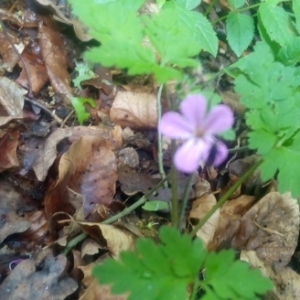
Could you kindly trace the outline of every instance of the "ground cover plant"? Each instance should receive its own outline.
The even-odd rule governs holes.
[[[9,299],[136,299],[297,299],[300,280],[297,267],[299,224],[299,167],[300,150],[299,59],[300,1],[188,0],[152,1],[136,0],[71,0],[58,7],[54,1],[4,1],[1,13],[0,144],[3,153],[0,157],[0,185],[2,226],[0,232],[1,295]],[[34,290],[30,286],[43,287]]]

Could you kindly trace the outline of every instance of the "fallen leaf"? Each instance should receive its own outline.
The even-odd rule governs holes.
[[[157,124],[157,111],[156,96],[153,94],[139,93],[135,93],[127,91],[119,91],[116,96],[113,103],[110,113],[110,117],[113,122],[123,127],[129,127],[133,129],[147,129],[156,128]]]

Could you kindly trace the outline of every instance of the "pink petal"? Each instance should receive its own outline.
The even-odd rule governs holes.
[[[167,112],[167,113],[163,115],[160,122],[159,123],[159,132],[167,137],[174,139],[178,139],[180,138],[184,139],[189,138],[193,136],[193,132],[194,130],[191,125],[183,116],[176,112]]]
[[[228,155],[228,151],[227,147],[224,143],[219,141],[216,146],[217,147],[216,154],[213,165],[217,166],[221,164],[226,159]]]
[[[228,106],[224,105],[221,104],[214,107],[208,114],[205,120],[204,131],[207,134],[216,134],[227,130],[231,128],[233,124],[234,120],[234,118],[233,114],[231,110]]]
[[[206,143],[201,139],[188,139],[183,145],[179,147],[175,153],[174,158],[174,163],[176,168],[180,171],[187,173],[192,173],[196,171],[199,167],[200,162],[205,160],[204,159],[202,159],[207,157],[209,153],[209,147],[207,147],[207,143]]]
[[[195,129],[201,127],[199,128],[203,127],[201,126],[204,122],[204,118],[206,113],[206,99],[201,95],[188,95],[182,102],[181,101],[180,110],[183,116],[191,123],[194,128]]]

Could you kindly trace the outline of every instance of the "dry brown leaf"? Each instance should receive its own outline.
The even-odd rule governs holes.
[[[84,200],[84,215],[86,216],[93,211],[96,203],[102,203],[107,205],[112,202],[115,191],[115,185],[117,178],[117,170],[115,156],[108,141],[104,140],[100,137],[88,136],[83,136],[81,139],[71,145],[70,149],[62,156],[59,165],[59,176],[55,185],[48,190],[45,199],[45,209],[48,216],[58,211],[64,211],[73,214],[74,210],[69,205],[67,194],[67,187],[82,195]]]
[[[6,77],[0,77],[0,126],[4,125],[11,120],[15,118],[19,119],[23,117],[24,95],[28,92],[17,84]]]
[[[141,172],[139,172],[125,165],[122,165],[118,167],[118,179],[120,183],[122,191],[127,195],[134,195],[139,192],[147,193],[145,192],[147,192],[157,184],[159,180],[157,179],[153,179],[149,174]]]
[[[157,124],[157,113],[156,96],[153,94],[139,93],[135,93],[127,91],[119,91],[116,96],[113,103],[110,113],[110,117],[113,122],[123,127],[129,127],[133,129],[145,129],[156,128]]]
[[[71,278],[64,275],[65,267],[66,269],[67,260],[65,256],[59,255],[55,258],[50,254],[43,260],[42,269],[36,267],[35,262],[31,259],[24,260],[18,264],[0,286],[0,294],[2,299],[58,299],[64,299],[75,292],[78,286],[76,282]]]
[[[124,300],[128,299],[128,293],[124,294],[125,295],[113,295],[110,291],[110,286],[108,285],[102,285],[98,283],[96,279],[93,279],[86,291],[80,298],[79,300]]]
[[[25,232],[26,230],[30,228],[30,223],[27,217],[23,217],[19,216],[17,212],[24,206],[25,202],[22,195],[15,191],[14,187],[9,183],[2,180],[0,183],[0,197],[1,201],[0,212],[1,219],[0,234],[0,243],[2,243],[5,238],[12,234]]]
[[[221,207],[220,212],[220,216],[219,220],[218,225],[213,238],[209,244],[208,247],[209,250],[214,250],[218,249],[227,248],[239,228],[240,224],[240,220],[243,215],[248,211],[255,201],[255,197],[251,196],[243,195],[235,199],[228,201]]]
[[[299,205],[297,199],[292,198],[289,192],[282,195],[276,192],[271,192],[264,197],[256,204],[242,217],[240,227],[232,242],[232,247],[236,249],[255,250],[259,258],[264,260],[270,264],[276,271],[289,263],[297,245],[299,232]]]
[[[244,113],[246,108],[245,107],[243,104],[241,104],[239,100],[240,96],[235,93],[231,91],[226,91],[220,93],[222,100],[222,102],[230,107],[237,115],[242,116]]]
[[[270,278],[275,285],[275,289],[271,292],[266,295],[266,298],[272,300],[295,300],[299,298],[300,292],[300,275],[295,272],[295,271],[288,267],[284,267],[277,271],[277,272],[273,269],[271,265],[266,264],[263,260],[259,259],[255,251],[241,251],[241,260],[248,262],[251,266],[260,270],[264,276]]]
[[[0,160],[0,173],[6,170],[11,168],[15,168],[19,166],[19,162],[17,156],[17,152],[16,152],[19,142],[19,136],[20,134],[18,130],[13,130],[15,131],[8,131],[5,135],[0,138],[0,147],[1,151]]]
[[[38,32],[39,43],[41,47],[41,51],[43,58],[51,84],[55,92],[62,95],[67,96],[72,95],[72,90],[70,84],[71,79],[68,70],[68,63],[63,40],[61,36],[58,31],[53,29],[48,26],[44,25],[42,21],[39,24],[39,34]]]
[[[216,203],[216,199],[214,195],[210,193],[211,194],[205,194],[199,198],[192,202],[192,208],[189,213],[189,222],[195,225],[207,214]],[[209,242],[213,239],[219,220],[220,214],[220,210],[218,209],[202,227],[196,234],[204,243],[207,246]]]
[[[98,223],[94,223],[80,222],[79,224],[84,232],[93,238],[98,241],[101,246],[103,245],[103,242],[105,242],[110,253],[113,258],[118,258],[121,251],[130,250],[134,250],[134,244],[136,236],[129,231],[114,225],[109,225]]]

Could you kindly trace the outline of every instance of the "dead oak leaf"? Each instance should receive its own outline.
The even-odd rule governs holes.
[[[124,128],[129,127],[133,129],[143,129],[156,128],[157,124],[157,110],[156,97],[154,94],[140,93],[135,93],[127,91],[119,91],[116,96],[112,105],[110,113],[110,117],[113,122],[119,125]]]

